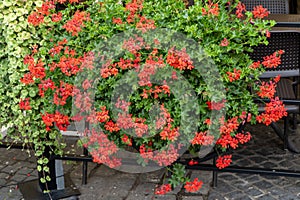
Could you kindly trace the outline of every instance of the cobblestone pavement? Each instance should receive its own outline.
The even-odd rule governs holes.
[[[81,163],[73,163],[64,165],[65,172],[70,174],[74,183],[79,189],[81,193],[79,199],[86,200],[145,200],[149,199],[168,200],[227,200],[231,199],[242,200],[260,199],[265,200],[295,200],[300,199],[300,178],[249,174],[240,174],[224,172],[218,174],[218,185],[215,189],[210,186],[212,181],[212,173],[205,171],[189,171],[192,177],[197,177],[205,182],[203,187],[198,193],[186,193],[182,187],[175,188],[175,190],[167,195],[159,196],[154,195],[153,192],[156,185],[162,182],[165,171],[164,169],[149,173],[139,174],[132,174],[121,172],[107,168],[106,166],[89,163],[89,172],[88,183],[85,185],[81,185]],[[300,154],[294,154],[288,151],[282,150],[283,144],[271,128],[260,125],[246,127],[253,135],[253,139],[246,145],[241,148],[234,151],[233,160],[233,165],[257,167],[269,167],[277,169],[289,169],[300,170]],[[0,200],[22,199],[22,196],[16,184],[22,182],[38,178],[35,168],[35,158],[29,158],[27,153],[20,150],[11,149],[11,150],[0,149]]]

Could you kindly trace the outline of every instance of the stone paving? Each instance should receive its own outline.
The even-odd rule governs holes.
[[[159,196],[152,194],[156,185],[161,183],[165,172],[164,169],[149,173],[137,174],[126,173],[110,169],[106,166],[89,163],[89,170],[88,183],[85,185],[81,185],[81,163],[72,162],[68,164],[65,162],[64,169],[66,173],[69,173],[74,183],[79,189],[81,193],[79,199],[86,200],[150,200],[154,199],[161,200],[227,200],[231,199],[238,200],[252,200],[256,199],[267,200],[280,199],[295,200],[300,199],[300,178],[249,174],[240,174],[224,172],[218,174],[218,185],[215,189],[211,187],[212,177],[212,173],[205,171],[188,171],[192,177],[199,177],[204,183],[203,189],[196,193],[186,193],[182,187],[175,188],[175,190],[167,195]],[[300,170],[300,154],[295,154],[282,149],[283,144],[271,128],[260,125],[245,127],[253,133],[253,138],[250,143],[235,151],[233,157],[233,165],[260,167],[268,167],[284,169],[291,169]],[[17,187],[17,183],[23,182],[37,178],[35,158],[28,158],[27,152],[16,149],[0,149],[0,200],[18,200],[23,199],[22,195]]]

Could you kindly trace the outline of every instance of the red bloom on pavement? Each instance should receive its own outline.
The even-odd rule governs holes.
[[[216,161],[216,167],[218,167],[220,169],[224,168],[230,165],[232,161],[232,155],[225,155],[223,156],[219,156],[217,160]]]
[[[268,16],[269,14],[269,13],[265,7],[264,9],[262,5],[258,5],[260,6],[255,6],[252,12],[255,19],[256,18],[263,18]]]
[[[161,185],[161,186],[156,188],[155,190],[155,194],[159,195],[163,195],[171,191],[172,189],[170,184],[163,184],[165,185]]]
[[[203,182],[198,180],[198,178],[195,178],[194,180],[190,182],[186,182],[184,186],[184,188],[185,188],[187,192],[196,192],[202,187],[203,183]]]
[[[193,165],[197,165],[199,162],[192,159],[191,159],[188,164],[188,165],[193,166]]]

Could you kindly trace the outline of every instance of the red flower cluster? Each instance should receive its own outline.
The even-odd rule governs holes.
[[[207,131],[203,132],[195,133],[195,135],[192,141],[191,142],[192,145],[210,145],[212,144],[214,140],[214,136],[213,135],[209,135]]]
[[[151,19],[147,19],[143,16],[141,16],[139,21],[137,22],[136,27],[137,29],[142,31],[144,34],[147,30],[154,29],[156,28],[155,23],[155,21]]]
[[[90,151],[90,155],[91,154],[93,158],[93,162],[95,162],[101,164],[103,163],[107,165],[111,168],[113,168],[117,167],[121,165],[121,160],[118,158],[113,157],[113,153],[114,155],[118,150],[118,148],[114,142],[110,141],[104,133],[100,131],[96,131],[95,129],[90,130],[86,130],[84,134],[86,136],[88,136],[88,141],[83,144],[83,146],[87,148],[90,146],[97,146],[96,148]]]
[[[34,83],[33,77],[34,78],[43,79],[46,75],[44,64],[40,58],[36,64],[34,60],[34,59],[31,55],[27,55],[23,60],[24,64],[28,65],[28,68],[30,72],[24,75],[24,77],[20,79],[21,82],[25,84],[29,84]]]
[[[156,188],[155,190],[155,194],[158,195],[163,195],[171,191],[172,189],[170,184],[165,184],[161,185],[161,186]]]
[[[30,102],[30,98],[24,98],[26,99],[21,99],[19,103],[19,106],[21,110],[30,110],[31,109]]]
[[[248,67],[251,69],[256,69],[260,67],[261,66],[261,62],[259,61],[255,62],[254,62]]]
[[[151,75],[153,75],[156,73],[156,69],[159,68],[164,67],[165,65],[162,56],[159,57],[155,55],[152,56],[151,53],[146,60],[146,61],[142,68],[138,69],[137,69],[139,80],[139,82],[138,82],[140,86],[147,86],[151,87],[152,85],[150,78],[151,78]]]
[[[42,23],[44,22],[44,17],[41,13],[37,12],[35,12],[31,13],[28,17],[28,23],[34,25],[32,26],[37,26]]]
[[[261,19],[268,16],[269,14],[269,13],[265,7],[264,9],[262,5],[258,5],[260,6],[255,6],[252,12],[255,19],[256,18],[261,18]]]
[[[223,156],[219,156],[217,160],[216,161],[216,167],[219,167],[217,168],[222,169],[230,165],[232,161],[232,155],[225,155]]]
[[[249,141],[251,137],[250,133],[249,132],[245,133],[239,133],[235,135],[232,134],[237,130],[239,126],[238,117],[234,117],[234,118],[227,120],[227,122],[224,122],[224,120],[220,120],[222,125],[220,129],[221,137],[217,140],[216,145],[220,145],[222,148],[226,148],[230,147],[234,149],[237,148],[239,143],[243,144],[244,143]]]
[[[73,86],[73,94],[72,94],[74,98],[74,105],[82,112],[87,111],[91,111],[92,103],[91,97],[90,99],[91,94],[87,92],[80,92],[77,88]],[[89,122],[92,123],[96,123],[96,118],[95,113],[91,112],[90,116],[88,118]]]
[[[172,119],[170,114],[166,108],[165,108],[163,103],[160,107],[161,113],[160,111],[159,117],[156,117],[155,127],[157,130],[163,128],[167,123],[167,126],[169,127],[169,131],[171,128],[171,124],[173,121],[173,119]]]
[[[163,129],[160,133],[161,139],[164,140],[175,141],[178,137],[180,135],[178,126],[177,128],[173,128],[172,130],[171,125],[169,125]]]
[[[34,25],[32,26],[37,26],[42,23],[44,22],[44,17],[50,15],[50,11],[51,9],[55,9],[55,2],[53,1],[45,1],[42,5],[42,7],[40,8],[38,8],[37,12],[35,12],[31,13],[28,17],[28,23]]]
[[[60,12],[52,14],[52,18],[51,16],[53,22],[57,22],[62,20],[62,14],[63,13]]]
[[[167,149],[164,150],[154,151],[153,150],[149,148],[148,149],[144,146],[146,145],[141,145],[139,150],[140,154],[140,155],[144,160],[145,162],[149,162],[147,161],[152,160],[156,162],[160,166],[168,166],[170,165],[177,160],[179,156],[178,151],[174,146],[173,144],[170,144]]]
[[[82,27],[84,27],[84,22],[90,20],[89,15],[89,14],[83,11],[76,11],[72,19],[67,22],[63,27],[64,28],[70,33],[72,33],[72,36],[77,36],[79,32],[80,32]]]
[[[228,77],[230,82],[232,82],[236,80],[239,80],[240,78],[241,72],[243,71],[239,70],[236,70],[238,69],[234,68],[234,72],[227,72]]]
[[[237,137],[237,141],[238,140],[240,144],[244,144],[248,142],[249,140],[250,142],[251,136],[250,132],[245,132],[247,133],[237,133],[235,136],[236,139]]]
[[[271,99],[271,102],[267,103],[265,107],[265,112],[257,116],[256,119],[259,123],[264,123],[265,125],[269,125],[273,122],[275,122],[282,118],[282,117],[287,116],[287,113],[283,103],[279,99],[277,96],[275,99]]]
[[[109,120],[110,116],[109,118],[109,112],[106,108],[106,106],[102,106],[100,109],[102,110],[98,112],[96,112],[96,120],[101,123],[103,123]]]
[[[63,45],[67,44],[68,42],[66,38],[64,38],[64,39],[60,41],[56,44],[54,44],[54,47],[49,50],[49,53],[51,57],[53,57],[61,52],[62,49],[63,51],[64,47]]]
[[[273,98],[276,92],[276,82],[271,81],[267,82],[265,82],[263,81],[259,87],[259,91],[257,93],[258,96],[262,98],[271,98],[269,99]]]
[[[229,134],[233,132],[238,129],[239,124],[238,117],[234,117],[232,118],[227,120],[227,122],[224,121],[224,118],[220,119],[221,124],[220,131],[221,134]]]
[[[218,16],[219,14],[219,8],[217,3],[213,4],[213,3],[209,1],[209,5],[208,3],[207,8],[202,8],[202,15],[211,15]]]
[[[23,78],[20,79],[21,82],[27,85],[30,84],[34,83],[33,77],[31,73],[28,73],[24,74]]]
[[[267,68],[275,68],[279,65],[281,64],[281,55],[285,52],[282,50],[278,50],[280,51],[275,52],[271,55],[267,56],[263,58],[265,60],[261,63]]]
[[[142,2],[143,4],[143,0],[133,0],[133,1],[126,4],[125,10],[130,12],[128,16],[127,17],[127,22],[130,23],[134,22],[134,18],[136,17],[136,12],[141,11],[143,7]]]
[[[185,49],[180,50],[176,50],[173,48],[171,48],[168,52],[167,59],[168,60],[166,60],[168,64],[176,69],[183,70],[187,70],[185,69],[191,70],[194,68],[193,63],[193,62],[188,54],[187,54]]]
[[[236,8],[236,14],[238,18],[242,18],[244,16],[243,12],[246,12],[246,8],[245,4],[244,4],[241,2],[239,2]]]
[[[225,38],[221,41],[220,46],[228,46],[229,44],[229,42],[227,38]]]
[[[134,35],[134,37],[131,37],[127,40],[123,40],[122,48],[125,50],[129,51],[131,53],[136,56],[137,56],[138,51],[144,49],[142,48],[146,48],[146,44],[143,38],[137,35]]]
[[[118,73],[118,69],[116,68],[116,64],[112,64],[109,62],[104,64],[103,63],[100,73],[102,78],[107,78],[111,76],[116,76]]]
[[[54,124],[55,123],[58,129],[64,131],[66,131],[69,124],[69,117],[66,115],[64,115],[58,111],[57,110],[54,114],[46,113],[41,115],[43,121],[46,126],[46,130],[48,130],[49,132],[50,129]]]
[[[54,104],[59,105],[65,105],[66,103],[66,99],[67,101],[68,97],[73,96],[73,85],[66,83],[62,81],[60,83],[60,88],[59,88],[55,91],[53,101],[54,99]]]
[[[75,75],[76,75],[79,70],[80,70],[81,60],[82,59],[78,58],[62,56],[60,59],[59,63],[56,66],[61,69],[62,72],[68,76]]]
[[[110,121],[106,123],[104,127],[106,130],[112,133],[113,132],[117,132],[121,129],[117,126],[117,124],[112,121]]]
[[[149,95],[153,95],[153,96],[155,99],[158,98],[158,94],[162,93],[170,95],[170,89],[168,85],[165,84],[161,86],[155,86],[155,89],[151,89],[147,90],[148,89],[143,89],[143,94],[140,95],[145,99],[146,97],[147,99]]]
[[[45,93],[48,89],[54,90],[56,87],[54,82],[49,78],[46,80],[42,80],[40,84],[38,85],[39,89],[39,95],[42,97],[44,97]]]
[[[124,133],[121,139],[123,143],[129,145],[127,146],[132,146],[132,138],[130,138],[125,134]]]
[[[116,18],[112,17],[114,18],[112,19],[114,24],[123,24],[122,19],[120,18]]]
[[[211,101],[206,102],[207,105],[209,110],[222,110],[220,109],[224,108],[226,100],[223,100],[219,102]]]
[[[203,183],[203,182],[198,180],[198,178],[195,178],[194,180],[190,182],[188,181],[185,183],[184,188],[185,188],[187,192],[196,192],[202,187]]]

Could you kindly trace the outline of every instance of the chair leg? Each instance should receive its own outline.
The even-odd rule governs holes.
[[[87,177],[88,163],[87,161],[83,161],[82,166],[82,184],[85,185],[87,184]],[[88,156],[88,150],[85,148],[83,148],[83,152],[84,156]]]
[[[284,150],[287,150],[288,148],[288,121],[289,117],[288,116],[284,118],[284,136],[283,140],[284,144]]]
[[[212,179],[213,177],[212,182],[212,187],[214,188],[218,187],[217,186],[218,173],[217,170],[213,170],[213,174],[211,175],[213,175]],[[213,165],[215,168],[216,164],[216,157],[214,157],[213,160]]]

